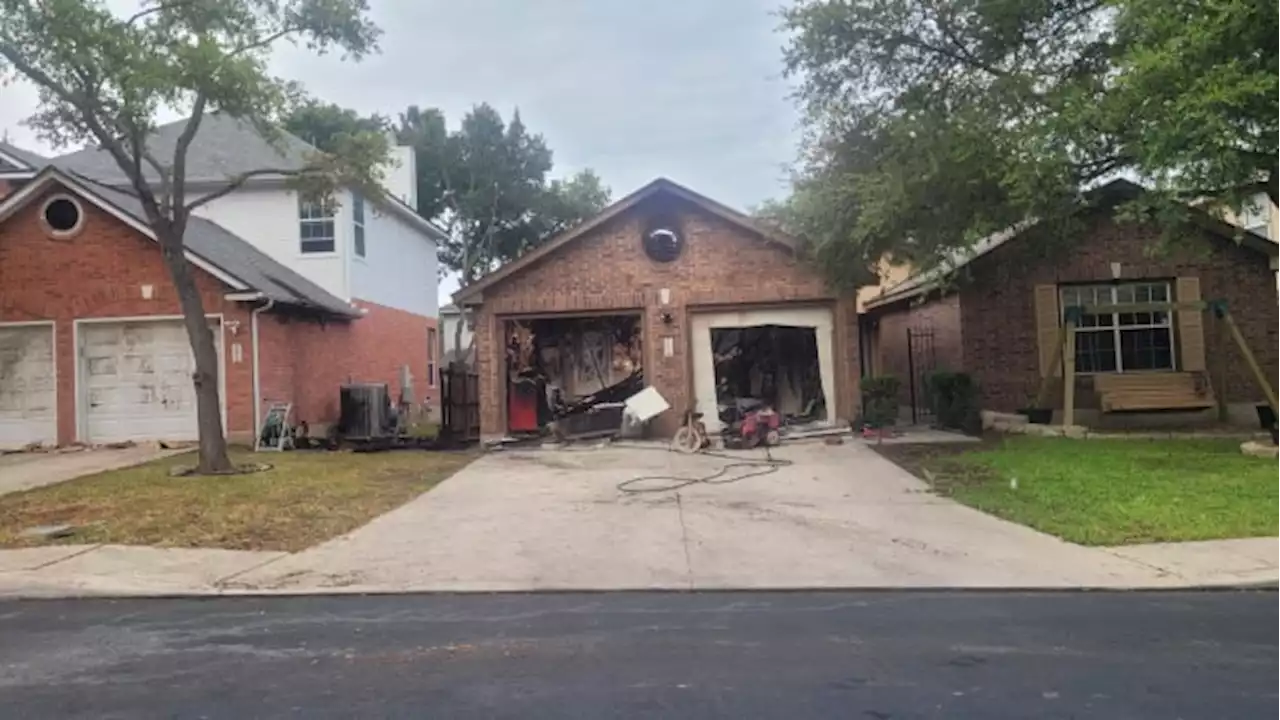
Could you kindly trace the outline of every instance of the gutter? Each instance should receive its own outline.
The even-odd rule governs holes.
[[[260,421],[261,407],[260,357],[259,346],[259,314],[269,310],[275,305],[275,300],[267,297],[265,303],[251,311],[251,348],[253,411],[254,443],[253,448],[257,449],[261,433]]]

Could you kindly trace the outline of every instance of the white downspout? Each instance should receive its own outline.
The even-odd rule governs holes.
[[[275,303],[274,299],[267,298],[265,304],[251,311],[251,348],[253,408],[253,420],[254,434],[253,449],[257,449],[261,434],[260,420],[261,404],[260,364],[259,353],[259,314],[271,309]]]

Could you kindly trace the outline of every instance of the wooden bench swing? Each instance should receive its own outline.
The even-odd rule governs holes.
[[[1037,396],[1037,406],[1047,407],[1053,374],[1052,369],[1063,362],[1063,425],[1075,425],[1076,329],[1084,315],[1161,312],[1170,313],[1201,313],[1207,310],[1224,323],[1274,413],[1278,409],[1275,393],[1227,308],[1224,300],[1208,301],[1132,303],[1065,307],[1063,315],[1064,321],[1059,333],[1052,360],[1043,376]],[[1205,372],[1167,372],[1098,374],[1094,381],[1102,412],[1112,412],[1154,410],[1205,410],[1218,404]]]

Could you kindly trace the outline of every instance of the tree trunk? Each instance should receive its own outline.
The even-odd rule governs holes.
[[[180,301],[184,322],[195,360],[195,370],[192,377],[196,395],[199,445],[199,458],[196,472],[200,474],[230,473],[235,469],[230,460],[222,423],[218,382],[218,359],[217,350],[205,314],[200,294],[182,248],[182,238],[160,237],[164,259]]]
[[[451,362],[458,362],[467,367],[470,366],[469,356],[461,346],[461,340],[464,328],[468,320],[467,312],[465,308],[459,306],[459,319],[454,329],[454,336],[452,346],[454,349],[455,359]]]

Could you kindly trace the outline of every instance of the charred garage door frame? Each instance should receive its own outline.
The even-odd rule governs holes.
[[[690,338],[691,362],[689,367],[693,394],[709,433],[719,432],[721,424],[717,413],[715,365],[713,360],[711,332],[712,328],[736,328],[766,325],[775,325],[814,328],[818,352],[818,358],[824,401],[828,410],[828,418],[834,418],[837,404],[836,363],[836,308],[830,303],[814,304],[805,303],[790,305],[747,306],[724,308],[690,308]]]

